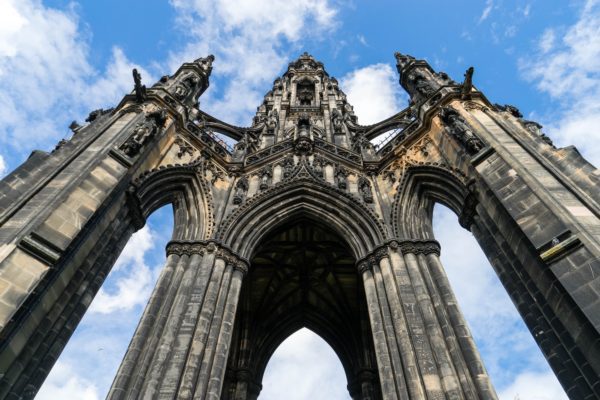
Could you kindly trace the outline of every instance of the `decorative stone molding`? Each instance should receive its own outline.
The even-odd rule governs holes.
[[[185,255],[190,256],[194,254],[204,255],[206,253],[215,253],[216,257],[222,259],[228,264],[232,265],[234,269],[241,271],[245,276],[249,269],[249,261],[238,255],[230,248],[217,241],[213,240],[185,241],[179,240],[174,240],[167,243],[166,250],[167,256],[172,254],[180,256]]]

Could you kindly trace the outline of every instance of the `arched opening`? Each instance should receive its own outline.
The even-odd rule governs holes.
[[[284,221],[262,237],[251,258],[251,266],[242,288],[231,347],[225,386],[222,399],[256,399],[265,383],[263,376],[268,362],[281,343],[293,333],[304,327],[313,331],[328,343],[342,363],[348,392],[353,399],[361,399],[368,395],[378,397],[376,365],[363,286],[356,268],[356,260],[347,242],[338,234],[322,223],[304,214]]]
[[[318,400],[346,400],[350,398],[348,392],[345,387],[346,379],[343,368],[337,355],[325,341],[309,329],[302,328],[291,335],[281,344],[273,354],[267,365],[263,378],[263,388],[259,397],[260,400],[274,400],[278,399],[299,400],[309,399]]]
[[[471,233],[460,226],[456,214],[440,203],[436,203],[433,210],[433,232],[441,247],[441,259],[461,309],[468,323],[492,381],[501,399],[528,398],[535,396],[551,399],[567,399],[565,393],[525,325],[522,319],[476,240]],[[535,384],[538,382],[545,382],[540,386]]]
[[[105,398],[142,314],[161,270],[165,263],[165,245],[171,238],[173,230],[173,207],[169,204],[154,211],[149,217],[145,226],[134,234],[129,240],[66,346],[37,394],[36,399],[94,400]]]

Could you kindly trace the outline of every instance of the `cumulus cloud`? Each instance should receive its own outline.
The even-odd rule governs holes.
[[[301,329],[286,339],[275,352],[267,365],[263,381],[263,387],[259,399],[264,400],[277,400],[281,399],[294,400],[312,399],[317,400],[350,400],[349,394],[346,388],[347,382],[341,362],[330,346],[316,334],[307,329]]]
[[[154,247],[155,241],[155,235],[147,225],[132,236],[115,264],[111,273],[121,273],[120,279],[116,281],[115,288],[110,291],[104,288],[101,288],[90,307],[90,312],[108,314],[117,311],[122,311],[130,309],[137,305],[144,305],[147,300],[152,289],[151,285],[154,281],[151,269],[145,262],[144,258],[147,252]]]
[[[249,124],[253,112],[265,93],[269,90],[271,82],[280,72],[290,58],[300,52],[300,42],[309,38],[316,38],[322,33],[335,28],[336,9],[327,1],[278,0],[274,1],[240,0],[233,1],[225,0],[213,1],[171,0],[178,14],[178,26],[189,35],[189,42],[182,51],[172,54],[170,64],[172,69],[177,68],[182,61],[193,59],[212,52],[216,57],[213,78],[224,78],[221,89],[222,96],[217,99],[210,98],[210,93],[204,98],[207,111],[238,124]]]
[[[510,386],[499,393],[500,400],[567,400],[568,398],[552,373],[531,373],[527,372],[519,375]]]
[[[18,155],[6,162],[15,164],[21,162],[33,147],[48,150],[60,139],[68,135],[67,126],[71,120],[85,116],[92,109],[113,104],[131,89],[131,70],[134,66],[119,48],[115,48],[105,71],[98,71],[89,63],[91,34],[80,24],[78,16],[74,9],[60,10],[44,6],[39,0],[8,0],[0,2],[0,143],[3,147],[15,150]],[[142,69],[142,73],[149,77],[146,71]]]
[[[588,0],[581,11],[578,21],[574,25],[564,29],[561,35],[554,29],[546,30],[539,40],[539,51],[530,58],[520,60],[520,69],[525,78],[535,83],[538,88],[560,103],[560,107],[553,115],[546,117],[548,134],[561,146],[575,144],[587,159],[596,165],[600,164],[600,128],[600,0]]]
[[[350,72],[341,78],[340,85],[347,96],[348,102],[353,105],[360,124],[367,125],[375,123],[390,117],[402,109],[406,107],[405,103],[407,98],[405,92],[399,87],[397,71],[396,73],[390,65],[381,63],[364,67]]]
[[[94,383],[79,376],[77,372],[71,365],[58,361],[53,368],[52,373],[44,383],[44,389],[38,393],[35,400],[54,400],[58,399],[73,400],[99,400],[98,391]]]

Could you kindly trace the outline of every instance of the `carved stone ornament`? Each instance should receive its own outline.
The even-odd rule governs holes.
[[[133,133],[125,143],[121,146],[121,150],[130,157],[137,155],[144,144],[150,140],[164,125],[166,121],[166,114],[164,110],[149,113],[145,120],[137,124],[133,129]]]
[[[347,189],[347,183],[348,171],[343,167],[338,165],[335,169],[335,180],[338,188],[343,190]]]
[[[133,77],[134,81],[134,87],[136,99],[137,103],[141,103],[145,101],[147,97],[146,90],[146,86],[141,84],[141,80],[142,78],[140,73],[134,68],[132,72]]]
[[[244,201],[249,185],[248,180],[246,176],[241,176],[235,186],[235,193],[233,199],[233,204],[239,205],[240,204]]]
[[[179,149],[177,153],[177,157],[180,159],[186,154],[193,156],[195,150],[193,147],[180,137],[177,137],[174,143],[179,147]]]
[[[443,107],[440,112],[440,117],[445,126],[445,130],[461,144],[468,154],[473,155],[483,149],[484,145],[482,141],[476,136],[471,128],[459,113],[451,107]]]
[[[464,80],[461,87],[461,97],[464,101],[471,98],[471,92],[473,88],[472,78],[474,71],[474,67],[470,66],[467,70],[464,75]]]
[[[268,189],[269,186],[269,182],[272,176],[272,170],[271,166],[266,166],[261,169],[258,174],[260,181],[259,188],[260,190],[264,190]]]
[[[358,187],[364,202],[367,203],[372,203],[373,201],[373,196],[371,188],[371,185],[368,179],[362,176],[360,176],[358,180]]]

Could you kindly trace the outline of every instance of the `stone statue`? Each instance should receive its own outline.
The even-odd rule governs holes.
[[[427,78],[422,72],[417,71],[409,76],[409,81],[411,81],[416,92],[420,93],[424,97],[429,97],[437,90],[439,86],[432,80]]]
[[[369,180],[362,176],[360,176],[358,182],[358,184],[359,190],[362,196],[365,203],[372,203],[373,201],[373,197],[371,187]]]
[[[202,69],[207,75],[211,73],[212,69],[212,63],[214,62],[215,58],[212,54],[208,56],[202,59],[202,57],[195,60],[195,63],[199,64]]]
[[[260,182],[259,189],[261,190],[265,190],[268,188],[269,180],[270,179],[272,175],[271,169],[270,167],[266,167],[261,170],[259,174],[260,178]]]
[[[471,98],[470,97],[470,95],[473,88],[472,79],[472,78],[474,71],[474,67],[470,66],[467,70],[464,75],[465,78],[462,85],[461,90],[461,97],[463,100]]]
[[[348,173],[344,168],[340,166],[336,166],[335,172],[335,176],[337,183],[338,188],[341,189],[345,190],[347,187],[347,179]]]
[[[241,204],[243,201],[245,197],[246,193],[248,189],[248,180],[246,176],[241,176],[235,186],[235,193],[233,199],[233,204]]]
[[[344,119],[340,111],[336,108],[335,107],[332,111],[331,116],[331,120],[334,132],[335,133],[342,133],[343,131],[344,123]]]
[[[148,115],[144,121],[137,124],[133,129],[133,133],[125,143],[121,146],[121,150],[130,157],[132,157],[138,154],[142,146],[154,136],[155,136],[159,129],[163,127],[166,120],[166,112],[163,110],[148,114]]]
[[[269,133],[275,133],[279,125],[279,119],[278,110],[277,110],[273,108],[268,112],[267,117],[266,125]]]
[[[139,104],[145,101],[147,97],[146,90],[146,86],[141,84],[141,79],[142,79],[141,75],[137,70],[135,67],[132,72],[134,81],[134,88],[135,92],[136,100]]]
[[[445,129],[449,134],[457,139],[465,148],[467,152],[472,155],[480,151],[484,146],[483,142],[473,133],[473,131],[464,119],[459,115],[457,111],[450,107],[443,107],[440,113],[441,120],[446,124]]]

